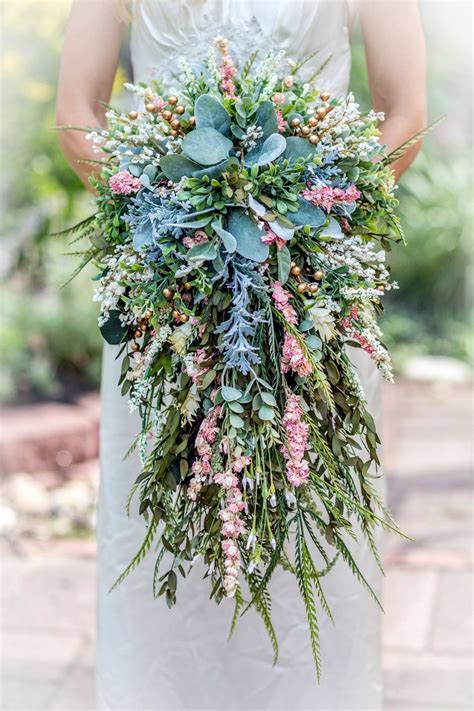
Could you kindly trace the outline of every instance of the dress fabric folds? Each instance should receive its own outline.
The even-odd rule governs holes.
[[[323,584],[335,621],[334,625],[321,611],[320,626],[323,667],[321,684],[317,683],[311,653],[306,618],[294,576],[279,569],[271,584],[274,623],[280,644],[280,658],[273,668],[271,647],[261,619],[250,609],[240,621],[230,642],[227,638],[234,603],[225,600],[218,606],[209,599],[209,585],[202,579],[204,571],[198,561],[189,578],[179,581],[177,605],[170,611],[162,598],[154,599],[152,589],[154,558],[152,549],[141,564],[113,593],[108,590],[142,544],[146,526],[133,505],[129,519],[125,510],[128,493],[140,469],[137,455],[122,459],[139,428],[138,416],[129,414],[127,404],[118,387],[121,361],[116,347],[105,345],[103,357],[101,447],[101,481],[97,529],[99,558],[98,583],[97,704],[99,709],[221,711],[378,711],[381,707],[380,632],[380,610],[343,563],[337,563]],[[341,97],[347,92],[350,68],[350,5],[336,0],[141,0],[134,4],[131,43],[135,82],[157,76],[165,79],[171,89],[180,54],[197,63],[217,34],[229,38],[235,58],[245,58],[252,50],[285,49],[288,58],[296,60],[318,49],[306,68],[309,77],[332,54],[332,58],[318,78],[319,87]],[[353,353],[372,413],[378,418],[380,379],[368,356],[360,351]],[[381,575],[368,549],[360,543],[354,551],[359,565],[375,591],[379,593]]]

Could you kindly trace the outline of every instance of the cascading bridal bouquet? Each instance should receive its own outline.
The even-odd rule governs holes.
[[[255,55],[238,71],[224,38],[217,38],[198,73],[182,61],[180,88],[166,97],[158,82],[128,87],[144,105],[127,113],[108,108],[109,128],[89,133],[101,154],[96,213],[74,228],[91,241],[79,268],[92,259],[99,269],[95,299],[100,302],[99,326],[106,342],[121,345],[122,373],[119,386],[141,418],[141,430],[132,446],[140,451],[141,471],[132,487],[148,529],[142,546],[118,583],[141,561],[155,540],[157,552],[153,586],[155,596],[164,595],[169,606],[176,602],[178,575],[186,578],[197,558],[203,559],[214,599],[236,598],[232,626],[251,605],[261,615],[277,657],[277,641],[272,625],[268,585],[278,565],[294,575],[306,608],[315,666],[320,675],[317,606],[330,616],[321,581],[340,557],[375,598],[348,546],[348,540],[363,537],[379,563],[373,530],[379,526],[399,532],[375,489],[370,465],[378,466],[376,430],[360,382],[346,350],[348,345],[363,348],[388,380],[392,379],[391,362],[376,321],[384,291],[391,288],[384,252],[401,239],[390,165],[415,139],[388,156],[378,142],[378,113],[361,114],[351,95],[340,101],[297,78],[303,62],[293,63],[282,74],[282,54],[270,53],[258,63]]]

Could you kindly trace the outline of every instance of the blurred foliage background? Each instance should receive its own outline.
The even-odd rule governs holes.
[[[2,272],[0,340],[3,349],[0,364],[0,399],[6,403],[45,398],[68,399],[99,384],[101,340],[96,325],[97,308],[92,302],[91,270],[60,290],[74,266],[74,258],[66,255],[68,244],[51,234],[91,211],[93,203],[61,155],[54,126],[55,92],[63,32],[69,8],[68,0],[26,2],[22,0],[2,0],[1,94],[4,108],[1,130],[2,183],[0,187],[3,208],[0,267]],[[472,363],[472,341],[470,328],[472,219],[471,135],[472,107],[468,99],[472,79],[470,30],[472,7],[470,2],[421,2],[428,48],[430,120],[447,115],[445,122],[425,141],[423,152],[400,183],[401,212],[408,245],[390,256],[391,267],[401,289],[388,296],[383,328],[398,367],[413,353],[450,355]],[[363,106],[370,107],[363,48],[359,32],[354,34],[352,87]],[[116,81],[117,93],[126,74],[122,67]],[[123,66],[127,66],[125,46]]]

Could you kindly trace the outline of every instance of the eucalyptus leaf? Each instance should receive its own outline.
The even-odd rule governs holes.
[[[264,244],[261,239],[264,234],[245,212],[242,208],[235,208],[230,211],[228,225],[229,232],[233,235],[236,241],[236,252],[242,256],[256,262],[262,262],[269,257],[269,249],[268,245]]]
[[[286,140],[280,133],[272,133],[271,135],[253,149],[246,154],[245,161],[245,165],[250,166],[254,164],[261,166],[267,165],[278,158],[285,150],[286,146]]]
[[[271,225],[271,229],[277,236],[286,241],[289,241],[294,235],[294,227],[287,227],[282,224],[279,220],[275,220]]]
[[[160,163],[161,170],[168,179],[174,182],[179,182],[184,177],[192,176],[194,172],[200,168],[199,164],[198,164],[181,154],[170,154],[170,155],[161,156]]]
[[[229,416],[229,420],[232,426],[236,428],[237,429],[242,429],[245,425],[245,423],[243,419],[237,414],[231,412]]]
[[[334,239],[339,239],[343,238],[343,234],[339,222],[334,218],[330,216],[328,225],[324,226],[321,232],[321,236],[326,237],[331,237]]]
[[[217,250],[211,242],[207,242],[198,244],[190,248],[186,254],[186,258],[193,261],[200,260],[207,261],[215,259],[217,255]]]
[[[220,162],[229,157],[230,151],[233,146],[232,142],[218,131],[209,127],[196,129],[187,134],[182,143],[182,150],[186,157],[199,164],[205,166],[212,166]]]
[[[299,331],[301,332],[305,332],[310,330],[314,328],[314,324],[312,320],[308,319],[304,319],[299,325]]]
[[[277,406],[277,402],[275,398],[272,393],[268,392],[262,392],[261,395],[262,400],[265,404],[271,406],[271,407],[275,407]]]
[[[152,181],[156,178],[157,172],[157,167],[152,164],[148,164],[143,170],[143,175],[147,175],[151,182]]]
[[[263,132],[262,138],[265,139],[273,133],[278,133],[278,123],[273,103],[270,101],[265,101],[260,104],[257,111],[255,123],[262,128]]]
[[[222,398],[227,402],[230,402],[238,400],[242,397],[243,393],[239,389],[229,386],[223,386],[221,389]]]
[[[225,159],[219,163],[208,167],[196,170],[192,173],[192,177],[201,177],[205,175],[212,179],[216,179],[222,175],[222,174],[227,168],[229,164],[229,159]]]
[[[220,223],[216,221],[214,221],[211,226],[217,234],[221,239],[224,246],[227,252],[232,253],[236,251],[237,243],[235,237],[231,233],[224,229]]]
[[[151,190],[152,188],[149,176],[144,173],[140,176],[140,178],[139,179],[142,185],[146,188]]]
[[[310,335],[305,338],[305,343],[308,348],[311,349],[317,350],[321,348],[322,344],[321,340],[318,336],[314,335]],[[313,322],[311,322],[311,325],[314,326]]]
[[[254,410],[258,410],[263,405],[263,401],[259,392],[253,398],[252,403],[252,407]]]
[[[136,163],[132,163],[128,165],[128,170],[134,177],[138,177],[141,175],[142,171],[143,170],[142,165]]]
[[[251,195],[249,195],[248,200],[249,206],[251,210],[253,210],[258,217],[262,217],[264,216],[266,212],[266,208]]]
[[[100,331],[105,341],[112,345],[117,345],[121,343],[126,332],[126,328],[121,322],[119,317],[121,312],[116,309],[109,311],[109,316],[106,322],[100,327]]]
[[[283,157],[291,161],[307,157],[314,154],[317,147],[304,138],[296,136],[291,136],[286,139],[286,149]]]
[[[323,210],[317,206],[314,205],[302,197],[298,197],[298,204],[299,208],[297,212],[288,212],[288,217],[294,224],[299,226],[304,225],[310,225],[310,227],[317,228],[322,226],[326,221],[327,217]]]
[[[195,108],[196,128],[199,129],[207,127],[213,128],[222,134],[228,136],[230,135],[231,119],[228,113],[224,107],[219,101],[209,94],[203,94],[196,100]]]
[[[273,408],[266,405],[264,405],[259,409],[258,413],[258,417],[262,420],[265,421],[269,421],[273,419],[275,414]]]
[[[151,222],[148,220],[133,232],[133,247],[136,252],[140,251],[143,247],[153,245],[153,230]]]
[[[288,247],[284,246],[277,251],[278,278],[279,281],[282,285],[286,283],[289,277],[291,266],[291,256]]]
[[[242,140],[244,138],[245,134],[241,127],[235,124],[231,124],[231,132],[238,140]]]

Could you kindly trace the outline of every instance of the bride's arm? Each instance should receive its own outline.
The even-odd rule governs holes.
[[[386,119],[381,125],[382,141],[391,151],[426,126],[426,77],[424,40],[417,2],[413,0],[361,0],[361,21],[367,61],[370,88],[375,110],[385,112]],[[397,179],[415,158],[420,147],[419,143],[392,165]]]
[[[74,0],[66,33],[61,63],[58,92],[56,119],[58,125],[66,125],[100,127],[105,123],[104,109],[100,105],[101,100],[108,103],[118,62],[123,26],[118,19],[112,0]],[[77,163],[78,159],[97,160],[98,155],[92,151],[92,146],[82,131],[60,130],[60,141],[62,149],[69,162],[86,186],[90,189],[88,179],[93,170],[89,164]]]

